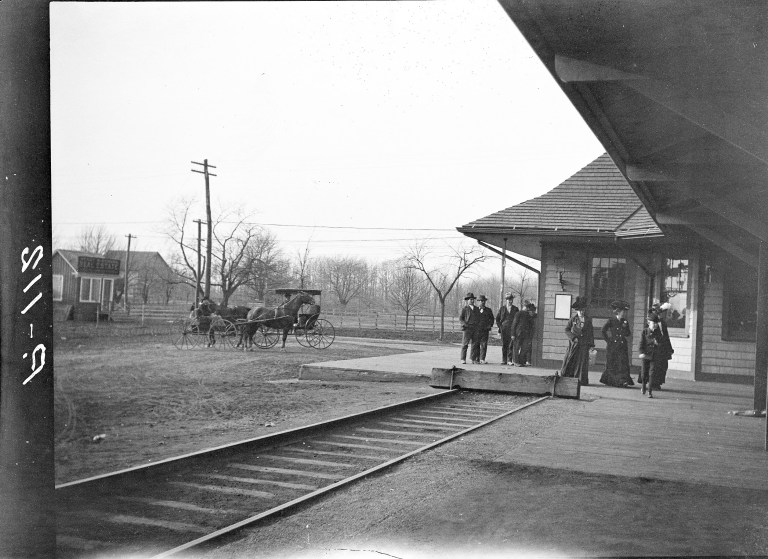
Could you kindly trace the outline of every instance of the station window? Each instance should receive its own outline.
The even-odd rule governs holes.
[[[666,258],[664,261],[664,277],[663,282],[662,302],[668,302],[671,306],[666,315],[666,323],[669,328],[686,328],[686,318],[688,314],[689,266],[689,259],[682,259]]]
[[[98,302],[100,293],[101,279],[97,278],[93,278],[81,277],[80,294],[80,302]]]
[[[60,274],[53,274],[53,301],[62,301],[63,297],[63,283],[64,277]]]
[[[590,303],[593,309],[609,309],[611,301],[618,299],[625,299],[627,267],[625,258],[605,257],[593,257],[591,261],[590,278]]]

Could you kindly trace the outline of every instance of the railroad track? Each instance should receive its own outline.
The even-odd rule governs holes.
[[[246,526],[279,514],[317,497],[546,399],[520,396],[451,390],[442,393],[330,421],[182,456],[160,462],[57,486],[57,555],[59,559],[98,557],[169,557],[201,545]]]

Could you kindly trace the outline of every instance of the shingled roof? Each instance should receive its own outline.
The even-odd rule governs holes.
[[[646,210],[622,174],[607,154],[603,154],[595,160],[559,185],[543,195],[476,220],[458,228],[459,232],[466,233],[482,231],[505,230],[548,231],[577,232],[582,235],[592,232],[601,236],[612,233],[618,237],[661,236],[661,231]]]

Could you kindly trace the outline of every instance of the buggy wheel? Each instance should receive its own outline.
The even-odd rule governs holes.
[[[277,344],[281,335],[282,331],[267,326],[262,324],[263,325],[259,325],[252,339],[253,339],[254,344],[263,349],[267,349],[272,347]]]
[[[198,341],[198,335],[195,329],[195,325],[191,319],[183,319],[178,324],[178,328],[173,336],[173,344],[178,349],[190,349],[196,346]]]
[[[224,319],[216,322],[212,327],[214,338],[216,343],[214,347],[218,349],[233,349],[237,342],[239,335],[236,326],[231,321]]]
[[[301,346],[306,347],[311,347],[307,338],[305,328],[301,327],[294,328],[294,333],[296,340]]]
[[[316,349],[325,349],[331,345],[335,338],[335,330],[332,324],[328,321],[324,319],[317,319],[312,328],[307,330],[306,335],[306,339],[310,346]]]

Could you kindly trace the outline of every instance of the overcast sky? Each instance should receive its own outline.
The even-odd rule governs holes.
[[[214,208],[241,209],[274,232],[289,257],[309,243],[313,255],[338,253],[378,261],[399,256],[414,240],[428,238],[438,252],[464,239],[453,228],[549,191],[604,151],[498,3],[490,0],[434,2],[293,2],[51,3],[51,45],[53,217],[55,239],[73,248],[82,227],[104,223],[124,247],[127,233],[137,236],[131,250],[157,250],[167,255],[170,248],[162,233],[169,209],[185,197],[198,201],[192,219],[204,219],[204,179],[190,162],[206,159],[216,167],[211,183]]]

